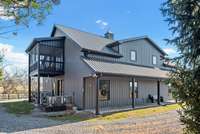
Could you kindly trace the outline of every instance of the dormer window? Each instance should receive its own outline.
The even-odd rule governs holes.
[[[131,61],[136,61],[136,51],[134,51],[132,50],[130,54]]]
[[[152,60],[153,65],[156,65],[157,63],[157,58],[158,57],[154,56],[153,55]]]

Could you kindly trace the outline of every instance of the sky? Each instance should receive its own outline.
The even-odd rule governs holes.
[[[97,34],[102,35],[109,30],[113,32],[115,40],[122,39],[132,37],[142,36],[147,35],[153,40],[171,57],[173,57],[177,55],[174,47],[166,44],[164,40],[165,38],[169,38],[171,35],[171,31],[167,30],[169,29],[167,22],[165,22],[160,10],[162,3],[166,0],[100,0],[61,0],[61,3],[57,6],[55,6],[50,15],[44,20],[42,25],[38,25],[31,21],[29,28],[18,27],[19,30],[17,36],[6,34],[2,38],[0,35],[0,49],[5,51],[5,58],[7,63],[22,67],[27,67],[27,63],[28,61],[27,56],[24,51],[35,37],[49,37],[52,30],[54,24],[60,24],[80,29],[89,32]],[[4,17],[0,17],[0,26],[6,26],[10,25],[10,20]]]

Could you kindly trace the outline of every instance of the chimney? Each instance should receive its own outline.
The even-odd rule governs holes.
[[[114,39],[114,35],[111,31],[107,31],[104,35],[105,38],[110,39]]]

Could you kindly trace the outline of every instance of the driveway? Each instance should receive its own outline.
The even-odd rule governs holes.
[[[176,111],[172,111],[152,116],[141,117],[133,118],[129,118],[121,120],[112,121],[102,121],[104,120],[96,121],[85,121],[73,123],[58,121],[51,120],[43,117],[36,117],[33,115],[25,115],[17,117],[17,116],[5,112],[4,108],[0,107],[0,133],[7,133],[24,134],[22,133],[31,134],[35,133],[46,134],[181,134],[182,128],[183,127],[180,123],[178,119],[178,115]]]

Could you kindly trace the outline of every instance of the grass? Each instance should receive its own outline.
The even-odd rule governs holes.
[[[17,102],[10,102],[1,104],[4,106],[2,107],[5,107],[7,112],[14,114],[20,115],[21,114],[30,114],[32,111],[34,107],[33,104],[32,104],[27,101],[21,101]]]
[[[174,105],[170,105],[157,107],[142,109],[128,111],[122,112],[113,113],[104,115],[100,115],[96,117],[86,117],[75,114],[71,115],[65,115],[55,116],[51,116],[48,118],[55,120],[63,121],[68,120],[74,122],[83,121],[87,120],[88,121],[97,121],[101,120],[106,121],[111,121],[120,120],[132,117],[143,117],[147,116],[154,115],[167,112],[174,110],[176,110],[180,109],[180,106],[177,104],[172,104]]]
[[[103,115],[97,118],[92,119],[90,119],[94,121],[99,120],[104,120],[108,121],[121,120],[126,118],[135,117],[143,117],[147,116],[154,115],[161,113],[170,112],[168,111],[176,110],[180,109],[180,106],[178,104],[174,104],[172,105],[163,106],[157,107],[149,108],[134,110],[122,112],[119,112],[111,114]]]

